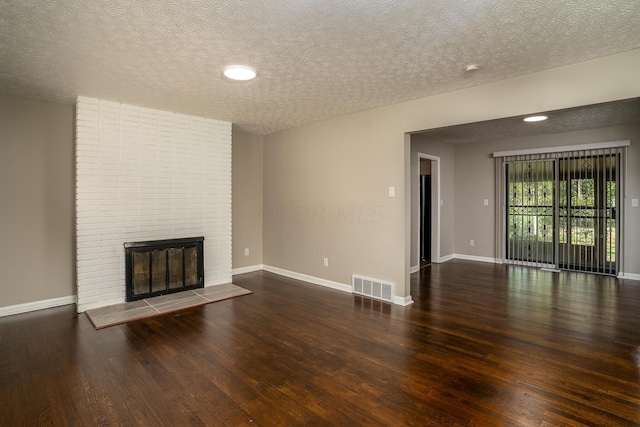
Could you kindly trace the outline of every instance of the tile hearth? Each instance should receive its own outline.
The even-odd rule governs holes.
[[[160,296],[93,309],[86,310],[86,314],[96,330],[132,321],[155,316],[202,305],[250,294],[254,292],[232,284],[218,285]]]

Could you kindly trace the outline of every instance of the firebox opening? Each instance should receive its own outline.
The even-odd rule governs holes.
[[[126,301],[132,301],[155,296],[204,287],[204,262],[203,255],[204,237],[187,238],[125,243],[126,285]]]

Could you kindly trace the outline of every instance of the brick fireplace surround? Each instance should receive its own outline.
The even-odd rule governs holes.
[[[78,311],[125,302],[125,242],[205,236],[204,258],[205,286],[231,283],[231,123],[222,121],[144,108],[78,96],[76,112],[76,244]]]

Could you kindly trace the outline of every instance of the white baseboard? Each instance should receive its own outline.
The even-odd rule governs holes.
[[[327,287],[345,292],[352,293],[352,286],[312,276],[283,269],[276,267],[264,265],[263,270],[276,274],[287,277],[307,282],[318,285]],[[413,303],[411,296],[403,297],[394,296],[394,304],[403,306],[407,306]]]
[[[320,278],[275,267],[266,265],[264,265],[263,270],[283,276],[307,282],[314,284],[331,288],[350,293],[352,293],[352,287],[349,285]]]
[[[414,303],[413,302],[412,298],[410,295],[406,297],[401,297],[395,296],[394,299],[394,304],[400,305],[403,306],[407,306]]]
[[[458,259],[474,261],[489,263],[500,263],[495,258],[478,256],[469,255],[461,254],[454,254],[455,259]]]
[[[420,271],[420,267],[421,266],[418,265],[410,267],[410,274],[416,273],[416,272]]]
[[[444,263],[453,259],[456,257],[456,254],[451,254],[443,257],[440,257],[439,263]]]
[[[262,270],[264,269],[264,265],[262,264],[258,264],[260,265],[255,265],[243,267],[232,269],[232,275],[236,275],[248,273]]]
[[[618,277],[619,278],[627,280],[635,280],[640,281],[640,274],[628,273],[619,272]]]
[[[23,313],[44,309],[56,307],[71,304],[76,304],[77,300],[75,294],[70,296],[62,297],[26,303],[3,307],[0,307],[0,317]]]

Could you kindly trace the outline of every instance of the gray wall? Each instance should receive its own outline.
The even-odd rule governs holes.
[[[234,269],[262,264],[262,215],[263,193],[263,136],[233,130],[232,180],[232,216],[233,220],[232,263]],[[245,248],[249,248],[249,255],[245,256],[244,252]]]
[[[263,207],[263,264],[342,283],[349,283],[352,272],[396,282],[396,296],[406,298],[409,294],[409,275],[411,244],[411,150],[407,132],[630,98],[640,97],[640,80],[636,77],[640,65],[640,49],[612,56],[366,111],[291,129],[265,136],[263,148]],[[14,248],[0,252],[0,307],[75,294],[73,259],[73,107],[3,96],[0,100],[0,129],[2,153],[0,167],[2,242],[16,243]],[[456,219],[454,252],[463,248],[458,242],[469,242],[469,231],[458,232]],[[639,251],[636,243],[628,242],[627,252],[637,263]],[[467,207],[458,203],[464,191],[455,191],[454,205],[456,214]],[[627,217],[637,231],[638,217],[635,207]],[[33,251],[28,269],[22,258],[27,249]],[[244,189],[234,183],[233,193],[240,196]],[[394,199],[387,196],[390,185],[396,190]],[[321,265],[325,256],[330,258],[329,268]],[[639,197],[636,186],[628,197]],[[233,222],[234,233],[244,225]],[[630,174],[630,180],[638,180],[637,171]],[[251,242],[233,245],[242,249]],[[630,163],[638,164],[637,153]],[[29,248],[17,239],[28,241]],[[455,163],[458,172],[462,161]]]
[[[455,253],[460,254],[493,258],[497,256],[495,249],[495,174],[493,152],[500,151],[582,144],[630,139],[631,145],[627,151],[627,196],[624,200],[625,236],[640,236],[640,208],[631,208],[631,199],[640,197],[640,124],[636,125],[620,126],[557,134],[455,145]],[[627,238],[624,240],[623,257],[623,273],[640,274],[640,244],[637,239]],[[482,201],[489,198],[489,206],[484,206]],[[474,248],[469,245],[470,239],[475,241]]]
[[[400,164],[403,158],[402,145],[397,149],[389,142],[389,131],[376,132],[375,120],[359,120],[345,117],[331,121],[330,126],[321,123],[265,136],[264,151],[264,198],[265,202],[264,231],[264,264],[342,284],[350,284],[352,273],[394,282],[398,280],[389,272],[399,267],[391,240],[385,236],[401,236],[403,223],[396,220],[403,215],[402,194],[402,174],[390,179],[388,164],[391,159]],[[396,187],[396,197],[388,197],[389,187]],[[325,268],[322,260],[326,257],[330,264]],[[402,138],[402,133],[396,133],[395,137]]]
[[[10,96],[0,95],[0,235],[2,243],[0,247],[0,307],[75,295],[76,291],[75,281],[74,190],[74,106],[49,103]]]

